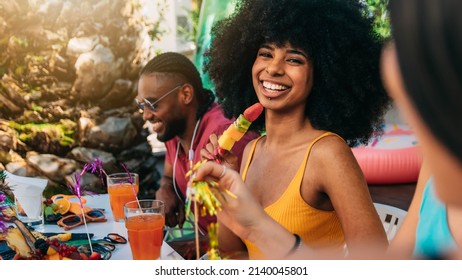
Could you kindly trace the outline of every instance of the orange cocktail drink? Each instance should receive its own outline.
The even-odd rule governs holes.
[[[128,202],[136,200],[136,196],[139,190],[139,178],[138,174],[134,173],[129,174],[127,173],[115,173],[107,176],[108,194],[109,194],[110,204],[112,210],[113,216],[116,221],[124,221],[124,205]]]
[[[133,259],[138,260],[154,260],[160,258],[161,249],[163,241],[163,231],[165,223],[164,208],[163,202],[158,200],[140,200],[127,203],[124,208],[125,216],[125,224],[127,229],[130,246],[132,253]]]

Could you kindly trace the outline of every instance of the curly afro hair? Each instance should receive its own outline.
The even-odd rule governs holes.
[[[229,17],[218,22],[212,29],[213,40],[210,48],[205,55],[206,59],[205,69],[215,84],[216,96],[227,117],[237,117],[243,109],[258,101],[252,82],[251,70],[261,43],[274,43],[281,46],[287,43],[306,52],[313,65],[314,80],[312,90],[308,98],[305,114],[315,128],[334,132],[342,136],[350,146],[367,143],[374,132],[381,133],[384,114],[389,109],[390,101],[383,87],[380,72],[380,55],[383,42],[379,36],[373,32],[371,19],[366,17],[365,8],[356,0],[244,0],[237,3],[235,12]],[[264,128],[264,116],[260,116],[252,125],[251,129],[261,132]]]

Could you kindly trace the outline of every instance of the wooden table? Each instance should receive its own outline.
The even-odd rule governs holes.
[[[374,202],[380,203],[393,206],[407,211],[408,209],[415,191],[416,183],[408,183],[406,184],[399,184],[377,185],[369,185],[369,189],[372,198]]]

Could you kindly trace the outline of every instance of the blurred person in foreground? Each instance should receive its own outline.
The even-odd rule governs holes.
[[[381,253],[370,246],[355,254],[350,258],[396,258],[400,259],[415,258],[437,259],[442,258],[462,258],[462,244],[462,166],[462,132],[457,124],[462,117],[462,17],[458,14],[462,9],[462,2],[457,0],[389,0],[394,41],[384,48],[382,55],[382,72],[388,93],[395,101],[414,130],[421,144],[421,150],[425,159],[415,196],[411,204],[408,215],[386,254]],[[237,195],[238,199],[234,199],[222,193],[218,193],[224,204],[223,211],[219,213],[218,219],[230,227],[238,236],[252,240],[261,250],[273,258],[294,258],[298,259],[327,258],[338,258],[338,256],[327,253],[323,255],[302,244],[288,231],[267,215],[248,190],[237,173],[212,162],[208,162],[198,170],[197,179],[216,180]],[[433,178],[423,187],[431,174]]]
[[[462,2],[457,0],[441,0],[437,1],[425,0],[392,0],[390,3],[391,19],[395,40],[383,52],[382,67],[386,86],[389,93],[399,106],[407,120],[412,125],[421,144],[424,161],[415,194],[404,222],[391,244],[389,251],[392,257],[403,258],[432,259],[460,258],[462,249],[462,132],[458,123],[462,118],[462,18],[459,14],[462,9]]]
[[[187,183],[185,174],[191,167],[191,162],[195,163],[201,159],[200,150],[208,143],[210,134],[221,134],[234,121],[225,117],[221,108],[214,100],[214,95],[210,90],[203,88],[200,75],[193,63],[185,56],[179,53],[167,52],[156,56],[148,62],[141,71],[138,86],[138,94],[135,100],[138,106],[143,111],[143,119],[150,122],[158,140],[165,143],[166,153],[162,176],[159,189],[156,193],[156,198],[165,202],[166,226],[173,227],[177,225],[181,228],[185,220],[185,203]],[[242,140],[233,147],[233,151],[237,156],[237,163],[232,163],[239,165],[244,147],[252,139],[259,135],[255,133],[249,133],[244,136]],[[210,223],[216,221],[216,217],[208,215],[204,216],[199,216],[199,232],[205,234]]]

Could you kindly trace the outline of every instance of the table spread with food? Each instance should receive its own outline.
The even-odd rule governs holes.
[[[85,217],[79,214],[81,208],[75,196],[61,195],[56,195],[44,203],[44,223],[36,225],[27,225],[15,217],[5,223],[4,234],[0,234],[0,256],[4,259],[48,259],[52,260],[67,259],[74,259],[81,260],[92,259],[129,260],[133,259],[127,235],[127,230],[124,221],[115,221],[110,206],[108,194],[90,195],[81,196]],[[162,242],[160,260],[183,259],[166,242]]]

